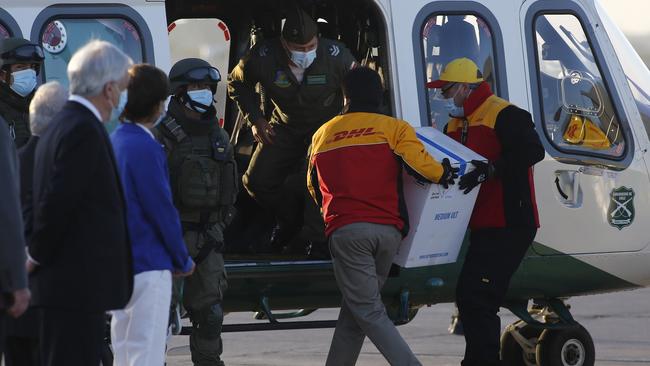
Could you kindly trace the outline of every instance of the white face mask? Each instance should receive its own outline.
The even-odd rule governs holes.
[[[290,50],[291,57],[291,61],[297,66],[303,69],[306,69],[312,64],[316,57],[316,47],[315,49],[305,52]]]
[[[37,84],[36,71],[32,69],[24,69],[26,70],[17,71],[12,73],[13,81],[11,85],[11,89],[23,98],[32,93],[35,88]]]

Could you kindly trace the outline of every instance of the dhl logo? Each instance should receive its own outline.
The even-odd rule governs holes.
[[[326,142],[329,143],[339,141],[343,139],[347,139],[378,134],[382,133],[375,131],[373,127],[367,127],[369,128],[364,128],[348,130],[340,131],[335,133],[333,138],[330,139]]]

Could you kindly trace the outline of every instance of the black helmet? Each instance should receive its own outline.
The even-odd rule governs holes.
[[[40,67],[43,62],[44,58],[43,50],[40,46],[22,38],[14,37],[4,39],[0,40],[0,67],[17,63],[36,64],[37,66],[37,74],[40,70]]]
[[[170,94],[174,94],[178,89],[179,87],[193,83],[206,83],[210,85],[213,95],[215,94],[217,85],[221,78],[219,70],[212,66],[207,61],[196,58],[187,58],[179,61],[174,64],[169,72],[170,88]]]

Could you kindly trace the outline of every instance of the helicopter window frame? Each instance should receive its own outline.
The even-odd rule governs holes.
[[[578,3],[561,0],[549,0],[545,2],[532,4],[525,15],[526,43],[529,73],[531,77],[531,99],[534,118],[540,122],[535,124],[539,136],[544,136],[541,140],[547,152],[554,158],[565,163],[579,165],[592,165],[609,168],[615,170],[622,170],[628,167],[632,162],[635,143],[627,115],[625,114],[620,93],[610,85],[615,85],[610,68],[605,62],[604,52],[600,44],[593,42],[597,38],[593,27],[601,27],[599,22],[592,24],[584,10]],[[615,117],[622,132],[622,137],[625,145],[622,153],[618,156],[609,155],[593,150],[558,146],[548,134],[543,106],[544,102],[541,77],[541,67],[539,59],[536,27],[538,18],[549,15],[569,15],[575,17],[580,24],[586,38],[596,66],[601,78],[603,91],[607,94]]]
[[[500,97],[508,100],[508,84],[505,61],[506,60],[502,30],[494,14],[484,5],[471,1],[444,1],[430,3],[422,7],[415,18],[412,33],[416,79],[421,121],[426,121],[426,126],[431,126],[430,115],[431,107],[429,99],[429,92],[426,87],[426,75],[427,61],[423,46],[423,33],[425,26],[430,19],[436,16],[448,16],[461,15],[479,17],[486,23],[490,30],[492,38],[492,48],[494,83]]]
[[[32,25],[31,34],[31,39],[38,40],[40,45],[42,35],[47,25],[56,20],[62,19],[73,20],[122,19],[130,23],[134,27],[140,38],[140,44],[142,56],[142,62],[155,65],[155,56],[153,38],[150,30],[144,18],[134,9],[128,5],[120,4],[81,4],[77,5],[61,4],[55,4],[44,8],[36,17]],[[40,73],[42,80],[46,80],[45,70]]]
[[[22,32],[18,24],[10,13],[4,9],[0,8],[0,25],[8,31],[10,37],[23,37]]]

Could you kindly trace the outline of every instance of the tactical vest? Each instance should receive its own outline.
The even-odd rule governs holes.
[[[22,147],[29,139],[31,135],[29,124],[29,117],[27,112],[17,110],[8,104],[1,100],[0,101],[0,121],[4,121],[6,124],[5,128],[8,128],[10,135],[14,141],[17,149],[18,148]]]
[[[235,202],[238,191],[238,180],[236,163],[234,159],[234,152],[227,133],[215,123],[209,135],[189,135],[173,117],[168,116],[161,122],[164,141],[168,154],[171,188],[175,205],[183,222],[209,224],[225,221]]]

